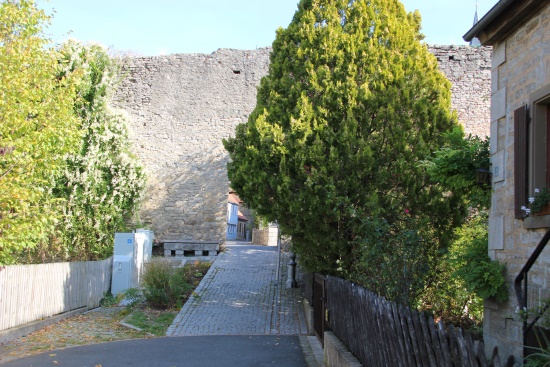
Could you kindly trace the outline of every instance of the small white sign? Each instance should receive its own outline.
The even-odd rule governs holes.
[[[497,182],[504,181],[505,177],[504,172],[504,151],[500,151],[493,156],[491,160],[492,165],[491,166],[492,168],[493,182]]]

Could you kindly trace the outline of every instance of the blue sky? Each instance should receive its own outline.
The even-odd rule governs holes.
[[[210,53],[220,48],[253,49],[260,47],[270,46],[275,37],[275,30],[279,27],[285,27],[291,22],[299,0],[111,0],[37,0],[38,6],[54,16],[52,24],[45,32],[57,43],[69,38],[100,43],[115,50],[140,55],[153,55],[177,53]],[[425,41],[430,44],[446,44],[465,45],[462,36],[472,25],[477,0],[401,0],[408,11],[419,9],[423,20],[423,32],[426,36]],[[480,19],[498,0],[478,0],[478,12]]]

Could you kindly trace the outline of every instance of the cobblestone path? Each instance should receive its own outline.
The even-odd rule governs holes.
[[[278,256],[277,248],[245,245],[228,245],[225,252],[218,256],[207,275],[203,279],[192,298],[185,304],[167,331],[167,336],[218,335],[300,335],[307,334],[302,302],[303,297],[300,289],[286,289],[285,284],[288,255],[282,254],[279,268],[277,272]]]

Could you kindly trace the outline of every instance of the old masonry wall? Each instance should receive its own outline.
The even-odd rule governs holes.
[[[125,110],[131,118],[130,135],[135,153],[144,165],[148,176],[146,192],[139,219],[154,231],[158,239],[165,240],[198,240],[223,241],[225,237],[227,195],[229,186],[226,169],[228,155],[223,148],[222,139],[233,135],[236,125],[246,122],[256,103],[256,90],[261,78],[268,73],[270,47],[254,50],[220,49],[211,54],[179,54],[164,56],[130,58],[127,68],[127,75],[115,95],[115,105]],[[437,57],[441,69],[452,83],[452,104],[467,132],[483,136],[489,133],[490,82],[491,78],[491,49],[460,46],[429,46],[430,51]]]

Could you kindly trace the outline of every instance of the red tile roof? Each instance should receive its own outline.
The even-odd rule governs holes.
[[[238,210],[238,218],[239,220],[248,221],[248,220],[240,210]]]
[[[228,202],[233,203],[238,205],[242,203],[242,201],[239,197],[239,196],[234,193],[229,193],[228,196]]]

